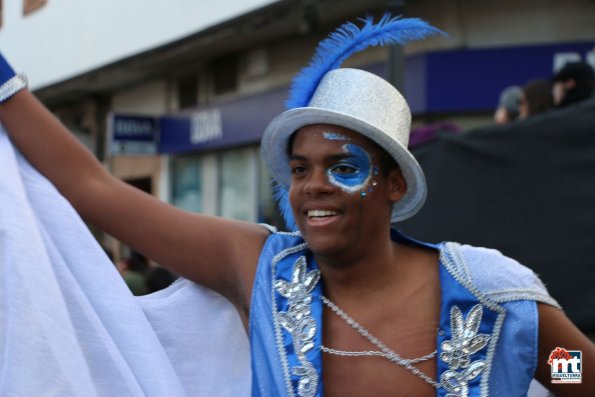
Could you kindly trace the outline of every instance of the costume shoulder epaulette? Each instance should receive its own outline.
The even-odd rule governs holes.
[[[550,296],[544,284],[532,270],[513,259],[504,255],[498,250],[453,243],[445,243],[445,250],[452,259],[453,269],[465,280],[491,299],[499,303],[522,300],[533,300],[560,307],[558,303]]]

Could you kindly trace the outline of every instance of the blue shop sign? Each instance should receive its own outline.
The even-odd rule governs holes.
[[[552,77],[555,70],[568,61],[583,60],[587,61],[594,47],[595,41],[580,43],[572,43],[477,49],[452,50],[429,53],[422,59],[411,60],[419,66],[423,65],[425,72],[424,97],[419,103],[426,112],[452,112],[491,111],[496,108],[499,96],[502,90],[511,85],[521,86],[534,79],[548,79]],[[415,88],[406,85],[406,94]]]
[[[445,113],[490,112],[495,110],[501,91],[512,84],[520,86],[534,79],[548,79],[567,61],[585,60],[593,64],[595,41],[585,42],[469,49],[442,50],[410,56],[405,59],[405,69],[403,86],[404,94],[414,115],[433,113]],[[378,62],[361,67],[384,78],[388,75],[386,62]]]
[[[242,98],[174,115],[160,117],[160,130],[159,153],[173,153],[171,154],[190,152],[196,153],[258,143],[268,123],[278,114],[284,110],[284,101],[287,94],[287,87],[252,96]]]
[[[157,144],[159,137],[159,117],[151,116],[130,115],[118,114],[111,114],[109,119],[110,137],[111,135],[110,150],[112,155],[149,155],[157,153]]]

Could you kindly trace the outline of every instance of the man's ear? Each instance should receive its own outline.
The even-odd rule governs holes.
[[[407,190],[407,183],[402,174],[401,170],[399,168],[395,168],[390,170],[387,176],[387,183],[389,194],[389,198],[392,202],[396,202],[400,200],[405,194]]]

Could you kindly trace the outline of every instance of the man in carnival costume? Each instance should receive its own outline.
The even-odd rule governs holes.
[[[264,133],[261,151],[279,188],[279,199],[291,233],[283,233],[258,225],[183,212],[129,187],[109,174],[24,88],[25,84],[5,64],[0,118],[13,142],[30,162],[45,175],[86,219],[172,271],[222,294],[236,307],[250,335],[253,379],[251,394],[265,396],[379,395],[404,396],[525,396],[534,376],[560,396],[586,395],[595,388],[593,344],[569,321],[532,271],[493,250],[449,243],[435,245],[415,241],[399,233],[392,225],[413,215],[422,207],[427,190],[422,170],[407,148],[411,114],[401,94],[381,78],[361,70],[338,68],[348,56],[367,47],[415,40],[440,31],[419,20],[384,17],[377,25],[367,18],[362,29],[348,23],[320,44],[312,63],[294,80],[287,111],[275,118]],[[558,346],[583,352],[583,384],[551,385],[548,356]]]

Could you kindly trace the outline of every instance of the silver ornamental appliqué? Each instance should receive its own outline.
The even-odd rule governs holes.
[[[304,397],[315,396],[319,384],[318,374],[311,362],[309,362],[305,354],[314,348],[313,339],[317,331],[317,325],[311,314],[312,297],[310,295],[320,278],[320,273],[317,269],[308,272],[306,258],[302,255],[293,265],[291,281],[276,280],[274,286],[280,295],[288,299],[289,310],[278,313],[278,319],[281,325],[290,333],[294,350],[301,365],[291,369],[293,375],[300,377],[298,384],[298,395]]]
[[[461,311],[456,305],[451,308],[450,315],[450,322],[452,338],[443,342],[441,346],[440,359],[448,364],[449,369],[442,374],[440,380],[441,386],[449,392],[445,397],[467,397],[469,392],[468,382],[479,376],[485,367],[485,360],[478,360],[471,362],[470,356],[484,348],[490,339],[490,335],[477,333],[480,325],[483,313],[483,305],[477,304],[470,311],[465,320]]]

